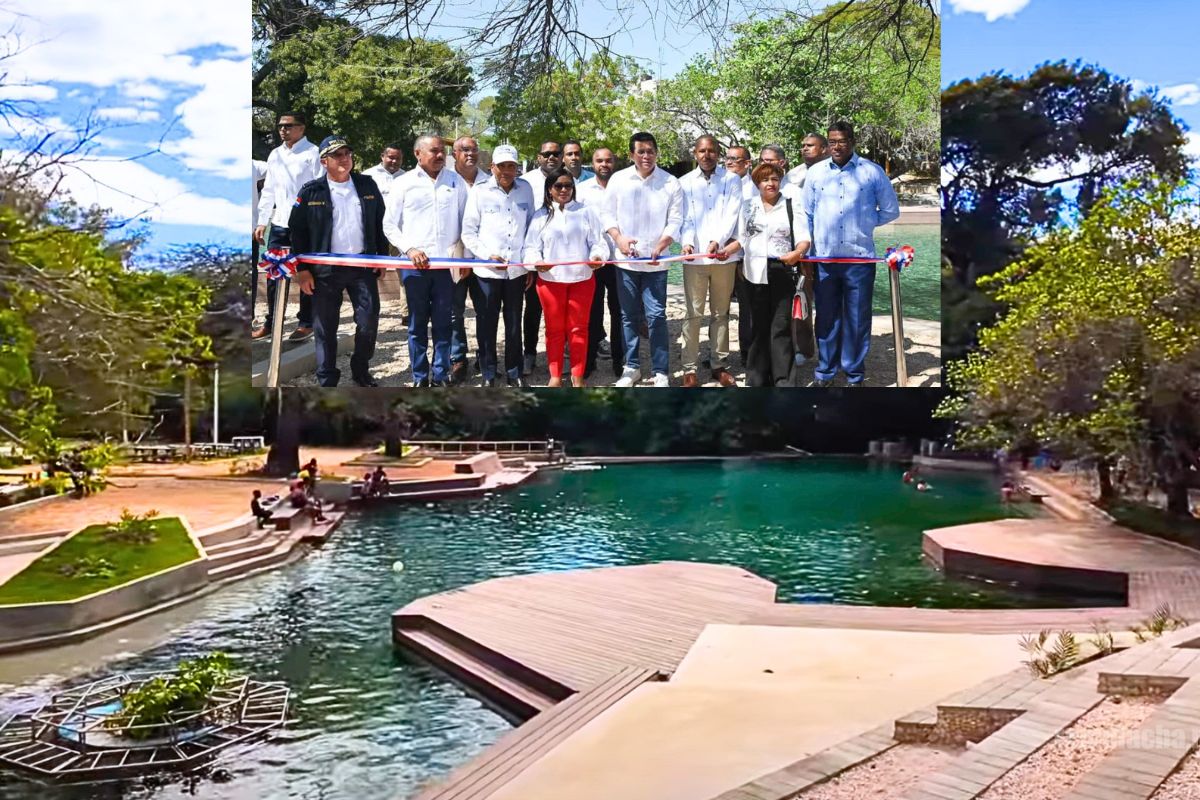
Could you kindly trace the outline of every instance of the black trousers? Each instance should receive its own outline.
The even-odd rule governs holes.
[[[525,352],[534,355],[537,351],[539,333],[542,317],[542,306],[536,290],[537,284],[536,280],[525,292],[524,305],[524,337],[523,341]]]
[[[749,343],[752,337],[752,314],[749,307],[751,302],[746,287],[750,283],[743,277],[743,263],[738,263],[735,272],[735,284],[734,293],[738,303],[738,328],[739,350],[742,355],[744,365],[748,366],[748,353]]]
[[[593,271],[596,281],[589,322],[589,333],[585,372],[585,377],[590,377],[596,368],[599,342],[604,336],[604,308],[607,303],[609,322],[609,336],[613,375],[618,377],[623,371],[625,350],[617,285],[617,266],[608,264]]]
[[[756,387],[793,386],[795,377],[794,359],[795,353],[791,332],[791,308],[796,285],[790,269],[785,267],[768,266],[768,284],[762,285],[744,281],[743,290],[747,305],[740,312],[752,317],[750,342],[747,348],[747,385]]]
[[[519,378],[523,362],[522,333],[522,309],[526,277],[522,275],[516,278],[506,279],[476,277],[472,298],[477,317],[477,341],[482,375],[486,379],[495,379],[498,366],[497,344],[499,322],[502,315],[504,322],[504,368],[508,378]]]
[[[380,307],[377,270],[367,268],[337,267],[331,269],[331,274],[316,276],[312,303],[314,318],[314,334],[317,364],[316,374],[321,387],[334,387],[338,385],[340,371],[337,367],[337,333],[343,294],[347,295],[352,305],[355,325],[354,348],[350,361],[352,373],[356,378],[369,375],[369,362],[375,350]]]

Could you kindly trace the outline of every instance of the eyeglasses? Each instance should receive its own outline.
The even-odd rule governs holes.
[[[727,155],[724,159],[726,163],[736,163],[745,162],[749,161],[749,158],[732,156],[733,155]]]
[[[551,185],[553,189],[559,189],[568,190],[574,188],[574,183],[556,183]]]
[[[544,158],[561,157],[561,151],[554,150],[556,151],[544,151],[539,153],[540,156]]]

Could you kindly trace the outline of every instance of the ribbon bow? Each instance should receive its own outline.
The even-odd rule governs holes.
[[[289,250],[279,249],[271,249],[265,253],[259,267],[265,270],[269,280],[277,280],[281,278],[290,278],[295,274],[297,267],[297,259]]]
[[[887,250],[885,260],[889,268],[898,272],[907,266],[911,265],[915,255],[914,249],[908,245],[897,247],[889,247]]]

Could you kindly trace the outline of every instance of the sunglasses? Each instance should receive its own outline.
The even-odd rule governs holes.
[[[553,189],[561,189],[568,190],[574,188],[574,183],[556,183],[551,185]]]
[[[277,127],[280,129],[290,129],[295,127],[299,127],[302,125],[298,123],[279,123]]]
[[[561,157],[561,151],[554,150],[556,151],[544,151],[539,153],[540,156],[544,158]]]

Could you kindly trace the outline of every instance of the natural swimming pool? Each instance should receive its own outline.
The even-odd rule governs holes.
[[[921,495],[900,483],[900,467],[846,459],[813,459],[799,462],[719,462],[608,467],[603,470],[545,474],[522,488],[478,500],[371,508],[351,515],[325,548],[296,565],[234,585],[178,611],[178,625],[166,644],[130,645],[124,628],[81,648],[89,658],[122,653],[106,670],[166,668],[181,658],[220,648],[260,679],[285,679],[295,691],[295,721],[279,740],[223,764],[219,782],[206,778],[194,791],[183,785],[48,789],[0,776],[0,798],[75,800],[102,798],[172,798],[357,800],[405,797],[423,783],[471,757],[509,728],[506,723],[438,674],[394,655],[390,641],[389,614],[416,597],[494,577],[540,571],[677,559],[739,564],[779,584],[780,601],[930,606],[1012,607],[1047,604],[1046,600],[983,585],[944,580],[920,560],[920,536],[923,529],[993,518],[1023,510],[999,505],[991,476],[951,474],[933,476],[933,492]],[[0,714],[51,690],[74,665],[64,661],[25,675],[0,658]],[[399,574],[391,568],[397,559],[406,566]]]

